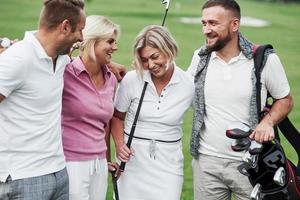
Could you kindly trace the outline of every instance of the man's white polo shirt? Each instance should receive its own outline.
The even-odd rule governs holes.
[[[52,60],[47,54],[35,36],[33,32],[26,32],[24,40],[17,43],[0,55],[0,93],[6,97],[0,104],[0,180],[4,181],[10,174],[13,180],[43,175],[59,171],[65,167],[61,138],[61,101],[63,85],[63,75],[66,64],[70,61],[67,55],[57,57],[55,72]]]

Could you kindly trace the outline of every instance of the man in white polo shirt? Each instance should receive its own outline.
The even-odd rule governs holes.
[[[0,157],[0,199],[24,199],[29,200],[68,199],[68,177],[65,168],[65,161],[62,148],[61,137],[61,98],[63,86],[63,73],[66,65],[70,61],[67,55],[75,41],[82,41],[82,33],[85,23],[84,4],[83,0],[45,0],[40,17],[39,26],[37,32],[26,32],[23,40],[13,45],[0,55]]]
[[[274,139],[273,126],[279,123],[292,110],[292,99],[288,82],[282,65],[277,55],[273,52],[267,52],[268,55],[264,61],[264,68],[261,75],[262,88],[261,93],[261,104],[263,109],[268,91],[276,100],[269,113],[259,122],[257,113],[255,85],[256,79],[254,73],[253,50],[253,44],[244,38],[239,31],[240,21],[240,8],[237,2],[233,0],[207,0],[202,8],[202,17],[203,33],[206,38],[206,45],[195,52],[190,66],[188,70],[195,78],[194,116],[191,139],[191,153],[193,157],[194,190],[195,200],[203,199],[208,200],[229,199],[233,196],[235,200],[249,200],[252,187],[247,177],[238,172],[237,167],[242,163],[241,159],[245,152],[235,152],[231,150],[231,139],[226,137],[226,128],[236,121],[249,124],[254,131],[249,137],[259,142],[265,142]]]

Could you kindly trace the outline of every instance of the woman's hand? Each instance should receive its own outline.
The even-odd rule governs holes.
[[[117,157],[120,161],[124,162],[128,162],[131,156],[134,156],[134,149],[131,148],[131,149],[128,148],[126,144],[122,144],[124,145],[118,146],[116,147]]]
[[[107,163],[108,165],[108,171],[112,173],[115,178],[118,179],[120,177],[121,173],[119,170],[119,165],[115,162],[109,162]]]

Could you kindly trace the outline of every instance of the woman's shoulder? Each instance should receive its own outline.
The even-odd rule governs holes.
[[[177,75],[182,80],[180,81],[189,85],[193,85],[192,86],[194,85],[194,80],[193,76],[192,76],[181,68],[177,66],[175,67]]]
[[[138,74],[136,70],[131,70],[129,71],[128,71],[122,80],[121,83],[132,83],[132,82],[136,83],[136,82],[141,80],[141,78],[139,74]]]

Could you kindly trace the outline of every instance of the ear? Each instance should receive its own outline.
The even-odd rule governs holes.
[[[238,32],[238,31],[240,27],[240,20],[238,18],[234,18],[236,19],[233,19],[231,23],[231,27],[233,32]]]
[[[65,19],[61,24],[60,29],[61,33],[66,34],[70,32],[71,32],[71,25],[69,20]]]

